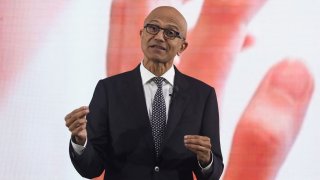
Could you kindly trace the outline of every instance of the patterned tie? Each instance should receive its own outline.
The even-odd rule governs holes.
[[[154,99],[152,105],[151,125],[155,144],[156,155],[158,156],[161,144],[162,138],[166,124],[166,106],[165,101],[162,90],[162,83],[165,79],[161,77],[155,77],[151,79],[156,83],[156,84],[158,88],[155,94]]]

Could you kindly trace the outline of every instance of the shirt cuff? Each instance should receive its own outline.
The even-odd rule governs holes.
[[[71,143],[74,150],[78,155],[81,155],[86,147],[87,143],[87,138],[84,145],[83,146],[75,143],[73,141],[71,137]]]
[[[209,173],[211,169],[213,162],[213,155],[212,151],[210,151],[211,155],[211,160],[210,164],[205,167],[202,167],[199,161],[198,162],[199,165],[201,169],[201,172],[204,174]]]

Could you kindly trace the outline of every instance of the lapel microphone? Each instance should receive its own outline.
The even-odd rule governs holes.
[[[174,85],[172,89],[172,92],[168,95],[171,97],[170,104],[172,104],[177,95],[179,91],[179,90],[178,86]]]

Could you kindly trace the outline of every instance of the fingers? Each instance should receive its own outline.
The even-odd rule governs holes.
[[[219,1],[205,0],[204,3],[202,16],[206,16],[212,20],[216,21],[220,23],[228,24],[233,23],[248,23],[264,4],[267,0],[248,0],[226,1]]]
[[[74,134],[82,130],[86,127],[87,120],[83,118],[82,119],[78,119],[78,120],[73,122],[68,128],[69,128],[70,132],[72,132],[73,135],[76,135]]]
[[[211,154],[211,145],[210,138],[208,137],[196,135],[186,135],[184,138],[184,142],[187,149],[188,149],[197,155],[198,160],[204,164],[205,164],[209,163]]]
[[[266,0],[257,0],[219,1],[205,0],[203,6],[199,19],[194,29],[188,35],[189,46],[187,50],[182,53],[179,67],[182,71],[207,83],[216,88],[219,99],[223,91],[224,85],[234,59],[237,54],[241,49],[244,43],[247,31],[246,22],[252,18],[263,5]],[[199,59],[201,59],[201,63],[199,63]],[[194,71],[194,69],[198,69],[198,71]]]
[[[76,143],[83,145],[85,140],[86,140],[86,123],[83,124],[77,128],[71,131],[71,135],[76,137]]]
[[[299,131],[314,89],[314,82],[312,76],[304,65],[298,61],[290,61],[286,60],[279,63],[269,70],[246,109],[237,126],[235,132],[228,166],[225,175],[225,179],[252,179],[275,179],[277,173],[290,150],[294,142]]]
[[[84,106],[83,106],[79,108],[72,111],[72,112],[65,116],[65,122],[67,127],[70,127],[71,124],[78,119],[84,118],[84,116],[86,116],[89,112],[89,111],[88,107]]]
[[[200,150],[204,149],[202,147],[211,149],[211,145],[210,138],[205,136],[193,135],[187,135],[184,137],[184,141],[186,145],[196,146],[200,146],[199,149]]]
[[[107,59],[107,71],[109,76],[112,75],[129,70],[136,66],[141,60],[142,54],[140,46],[140,39],[139,32],[143,27],[143,22],[145,17],[148,12],[148,5],[147,0],[140,0],[138,4],[136,1],[118,0],[114,0],[111,7],[110,24]]]
[[[65,119],[70,118],[72,114],[76,113],[83,110],[88,109],[86,106],[81,106],[83,107],[80,107],[74,110],[70,113],[66,115]]]
[[[65,121],[66,125],[71,133],[71,135],[75,137],[75,143],[83,145],[84,144],[87,137],[86,126],[87,125],[87,121],[85,117],[89,112],[89,111],[88,107],[84,106],[83,106],[79,108],[72,111],[72,112],[65,116]]]

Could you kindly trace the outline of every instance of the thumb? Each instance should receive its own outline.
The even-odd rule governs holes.
[[[300,129],[305,114],[313,92],[314,86],[313,78],[302,62],[285,60],[270,69],[263,80],[242,116],[236,128],[233,140],[229,162],[225,175],[225,179],[253,179],[274,179],[292,146]]]

